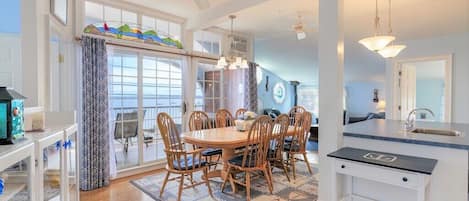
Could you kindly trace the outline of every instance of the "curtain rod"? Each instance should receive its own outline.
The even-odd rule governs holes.
[[[216,61],[218,59],[211,57],[203,56],[199,55],[195,55],[191,54],[174,52],[170,51],[160,50],[149,48],[142,47],[138,47],[130,45],[121,44],[112,42],[106,41],[106,44],[123,47],[144,50],[158,52],[170,54],[174,54],[182,56],[195,57],[199,58],[212,60]],[[81,38],[79,37],[75,37],[76,41],[81,41]]]

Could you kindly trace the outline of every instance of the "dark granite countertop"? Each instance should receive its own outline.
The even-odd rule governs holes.
[[[397,154],[391,153],[380,152],[368,150],[352,148],[348,147],[345,147],[338,150],[327,155],[327,156],[341,159],[364,163],[386,167],[425,174],[431,175],[437,163],[437,160],[433,159],[418,157]],[[385,161],[371,158],[378,158],[378,156],[386,156],[395,158],[391,161]],[[374,155],[374,157],[366,157],[370,155]]]
[[[390,141],[406,143],[426,145],[469,150],[469,124],[450,123],[430,122],[423,122],[417,121],[415,127],[418,128],[454,130],[462,132],[462,136],[448,136],[425,134],[412,133],[404,130],[404,121],[393,120],[373,119],[344,126],[343,135],[350,137],[366,138],[370,139]]]

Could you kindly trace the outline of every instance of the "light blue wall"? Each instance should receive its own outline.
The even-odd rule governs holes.
[[[444,80],[438,79],[418,79],[416,83],[416,108],[427,108],[431,109],[434,113],[437,119],[441,120],[443,119],[442,108],[442,98],[444,95]],[[432,119],[429,115],[427,118]]]
[[[21,31],[21,0],[4,0],[1,2],[0,11],[0,33],[20,33]]]
[[[262,81],[258,85],[258,100],[259,104],[258,111],[260,114],[265,109],[273,108],[277,109],[283,113],[287,113],[290,110],[294,103],[294,99],[293,88],[289,82],[282,79],[278,76],[267,70],[260,68],[263,76],[259,77],[261,74],[257,73],[258,76],[257,79]],[[272,92],[274,85],[278,82],[283,82],[286,88],[286,96],[285,100],[282,104],[278,104],[274,101]],[[268,91],[266,91],[266,75],[269,79]]]
[[[385,91],[384,82],[366,81],[360,81],[355,82],[350,82],[345,85],[346,91],[346,108],[348,112],[351,117],[362,117],[371,112],[378,112],[376,108],[377,104],[373,102],[373,93],[374,89],[378,89],[378,96],[380,100],[385,100]]]

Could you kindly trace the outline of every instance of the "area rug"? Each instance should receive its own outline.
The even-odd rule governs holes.
[[[275,168],[273,172],[274,191],[271,195],[268,190],[267,183],[263,177],[259,177],[252,180],[251,185],[251,199],[255,201],[317,201],[317,196],[318,182],[319,176],[317,168],[313,167],[313,175],[310,175],[305,164],[301,162],[297,162],[297,175],[294,182],[290,172],[291,183],[286,177],[280,169]],[[186,201],[208,201],[212,200],[225,201],[235,201],[246,200],[246,192],[244,187],[238,185],[236,194],[232,194],[229,182],[226,185],[224,193],[221,192],[221,179],[214,178],[209,181],[213,192],[214,198],[210,198],[206,185],[200,185],[193,188],[184,189],[181,200]],[[169,181],[162,197],[159,197],[159,192],[165,176],[166,172],[162,173],[145,177],[137,180],[129,181],[136,187],[157,201],[173,201],[177,200],[178,187],[179,181]],[[194,180],[201,181],[201,174],[194,175]],[[185,183],[187,184],[190,182],[186,180]]]

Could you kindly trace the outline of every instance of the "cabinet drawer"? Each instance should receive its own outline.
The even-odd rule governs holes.
[[[411,189],[416,189],[424,184],[424,175],[416,173],[399,170],[380,166],[357,162],[343,160],[337,159],[339,160],[335,160],[335,166],[336,172],[342,174],[360,178],[362,178],[379,182],[398,186]]]

